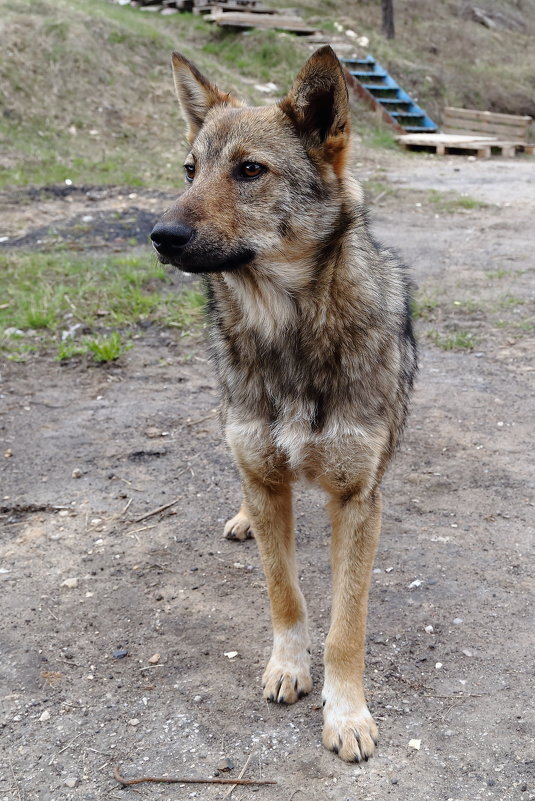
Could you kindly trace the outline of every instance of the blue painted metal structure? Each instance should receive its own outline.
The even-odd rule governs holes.
[[[348,82],[369,105],[376,109],[382,109],[381,117],[399,131],[407,133],[437,133],[438,127],[430,117],[413,100],[372,56],[368,55],[365,59],[352,59],[342,58],[341,62],[353,80]]]

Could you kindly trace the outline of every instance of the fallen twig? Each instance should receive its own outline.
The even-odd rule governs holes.
[[[125,536],[132,535],[134,535],[143,531],[151,529],[156,527],[156,525],[147,525],[149,526],[144,526],[127,532],[126,531]]]
[[[178,498],[173,501],[159,507],[134,520],[133,523],[138,523],[143,521],[148,518],[157,514],[177,504],[181,500]]]
[[[249,764],[253,755],[253,752],[251,752],[239,774],[237,778],[242,779]],[[235,783],[229,789],[224,796],[224,799],[229,798],[237,785]]]
[[[209,419],[212,419],[215,414],[219,411],[219,406],[217,409],[213,409],[210,413],[200,418],[190,421],[183,423],[181,427],[190,427],[196,425]]]
[[[14,770],[12,761],[10,755],[8,758],[11,772],[12,778],[13,783],[16,789],[19,801],[23,801],[23,798],[20,785],[18,781]]]
[[[233,778],[233,779],[223,778],[198,779],[192,778],[154,777],[142,777],[135,779],[125,779],[121,774],[117,765],[114,770],[113,774],[115,779],[124,786],[129,786],[145,782],[152,783],[204,784],[220,784],[243,785],[274,785],[278,782],[271,780],[254,780]]]
[[[83,733],[80,733],[74,738],[63,748],[54,755],[49,762],[48,765],[51,766],[57,757],[73,745],[75,741],[81,737]]]

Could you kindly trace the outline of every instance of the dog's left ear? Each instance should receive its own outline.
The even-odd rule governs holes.
[[[350,133],[350,116],[347,86],[339,60],[330,46],[325,46],[314,53],[304,65],[294,82],[287,96],[280,102],[279,106],[292,121],[299,135],[304,139],[307,149],[336,150],[347,146]]]
[[[173,76],[177,95],[184,119],[188,124],[188,140],[192,143],[196,137],[210,109],[218,105],[229,105],[237,107],[242,106],[241,102],[230,94],[224,93],[216,86],[208,81],[192,63],[180,53],[173,51],[172,58]]]

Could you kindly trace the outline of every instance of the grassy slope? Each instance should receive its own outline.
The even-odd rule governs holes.
[[[0,35],[4,54],[0,64],[0,185],[56,183],[69,178],[76,182],[163,186],[176,185],[178,145],[184,132],[172,94],[169,63],[171,49],[182,49],[225,88],[233,88],[255,102],[263,102],[253,83],[272,79],[283,91],[308,52],[304,42],[290,36],[258,31],[239,34],[217,31],[201,19],[187,14],[165,17],[99,0],[0,0]],[[317,0],[301,0],[301,8],[320,27],[332,28],[334,19],[370,38],[370,50],[416,95],[431,114],[439,117],[443,104],[458,104],[535,115],[535,50],[532,32],[535,27],[535,0],[487,1],[486,7],[498,7],[526,22],[526,32],[495,31],[462,19],[463,2],[429,3],[422,0],[396,0],[397,39],[388,43],[380,36],[380,3],[376,0],[361,0],[349,6],[341,0],[325,0],[319,17]]]
[[[303,62],[290,38],[267,34],[238,37],[218,34],[203,20],[188,14],[165,17],[111,4],[103,0],[38,0],[13,2],[0,0],[0,31],[4,54],[0,67],[0,83],[4,89],[0,107],[0,182],[4,184],[40,184],[70,179],[74,182],[170,185],[176,181],[176,147],[184,132],[171,87],[170,54],[173,49],[180,49],[225,86],[247,93],[253,80],[274,80],[284,84],[289,70]],[[235,64],[240,74],[224,66],[229,63]],[[250,75],[249,84],[242,80]]]

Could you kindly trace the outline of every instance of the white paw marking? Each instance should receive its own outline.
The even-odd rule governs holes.
[[[254,536],[247,517],[240,512],[229,520],[224,527],[224,537],[231,540],[243,541],[251,538]]]
[[[275,635],[273,651],[263,676],[263,694],[266,699],[276,702],[290,704],[307,694],[312,688],[312,682],[310,674],[310,660],[309,643],[306,624],[301,623],[286,631]]]
[[[324,716],[323,743],[326,748],[337,753],[344,761],[353,762],[367,761],[374,753],[378,737],[378,729],[365,703],[358,702],[352,703],[345,694],[335,693],[324,687],[323,697],[324,701]]]

